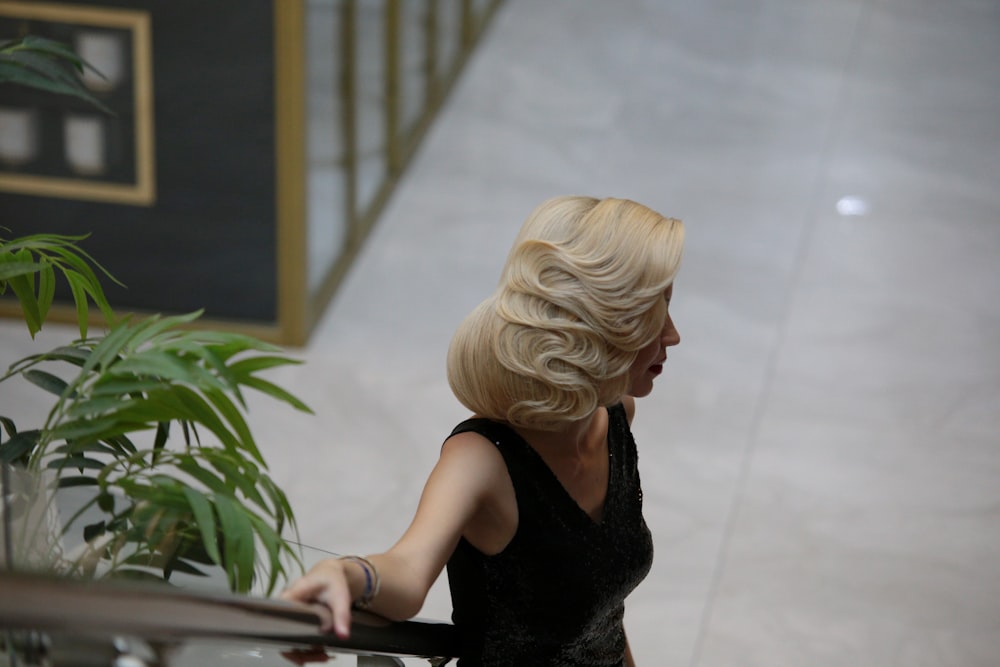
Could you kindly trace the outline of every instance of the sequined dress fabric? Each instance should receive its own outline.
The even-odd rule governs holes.
[[[500,553],[489,557],[462,539],[447,565],[453,608],[452,619],[461,635],[462,653],[458,667],[617,667],[624,664],[625,636],[623,626],[624,600],[649,572],[653,554],[651,535],[642,516],[642,497],[635,444],[623,405],[609,407],[609,483],[601,520],[596,522],[573,499],[538,454],[515,431],[503,424],[484,419],[470,419],[458,425],[451,434],[474,431],[493,441],[504,458],[517,496],[518,530],[509,545]]]

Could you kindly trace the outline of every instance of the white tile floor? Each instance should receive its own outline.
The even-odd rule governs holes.
[[[673,309],[683,340],[653,396],[641,401],[637,424],[648,519],[657,541],[654,570],[630,601],[627,628],[640,666],[994,666],[1000,663],[1000,3],[991,0],[677,0],[509,0],[498,15],[303,357],[307,364],[276,376],[315,406],[315,418],[255,405],[253,419],[276,478],[291,493],[304,542],[340,552],[385,549],[406,525],[442,438],[464,414],[447,390],[443,353],[460,318],[492,289],[509,242],[525,214],[544,197],[572,193],[630,197],[687,222],[688,244]],[[450,608],[442,581],[420,616],[446,619]],[[21,329],[4,323],[0,337],[5,354],[27,337]],[[4,387],[4,402],[29,400]]]

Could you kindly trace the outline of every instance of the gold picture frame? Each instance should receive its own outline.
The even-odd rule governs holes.
[[[39,174],[0,172],[0,191],[21,194],[116,203],[143,206],[153,205],[156,199],[152,49],[152,34],[150,13],[146,11],[111,8],[86,7],[44,2],[17,2],[0,0],[0,18],[10,18],[128,31],[131,38],[131,68],[133,97],[134,165],[134,180],[126,183],[103,181],[97,178],[57,177]]]

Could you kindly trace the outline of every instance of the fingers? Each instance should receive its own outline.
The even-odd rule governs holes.
[[[316,600],[323,591],[325,584],[319,577],[315,577],[310,573],[296,580],[280,593],[281,598],[289,601],[300,602],[308,602]]]
[[[352,603],[352,599],[345,580],[344,585],[328,592],[328,599],[327,603],[333,612],[333,629],[339,638],[345,639],[349,637],[352,617],[351,609]]]
[[[319,629],[321,633],[329,632],[334,626],[334,618],[332,610],[325,604],[314,602],[309,604],[312,611],[314,611],[319,618]]]
[[[352,598],[346,574],[342,563],[336,560],[322,562],[311,569],[307,574],[295,581],[280,593],[279,597],[284,600],[314,605],[314,609],[320,617],[320,632],[334,632],[339,638],[346,639],[350,635]]]

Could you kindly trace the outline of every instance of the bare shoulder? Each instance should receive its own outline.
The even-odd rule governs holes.
[[[486,508],[495,504],[498,490],[502,488],[505,468],[502,457],[490,441],[475,433],[467,432],[449,437],[442,446],[440,456],[425,485],[414,517],[409,527],[388,553],[406,564],[421,600],[441,572],[459,540],[472,526],[476,525]]]
[[[468,431],[450,436],[442,446],[438,466],[447,469],[452,469],[459,474],[473,478],[481,484],[495,482],[498,475],[504,475],[506,470],[503,458],[494,443],[479,433]]]
[[[472,431],[451,436],[442,445],[439,459],[425,484],[414,520],[404,536],[393,550],[404,548],[416,559],[424,559],[429,552],[433,557],[431,564],[426,570],[435,576],[467,525],[481,512],[484,505],[491,502],[501,485],[505,469],[502,457],[490,441]]]
[[[474,432],[464,432],[450,437],[443,446],[439,465],[449,471],[449,476],[462,486],[467,497],[473,497],[475,510],[464,524],[463,535],[473,546],[483,553],[492,555],[501,552],[514,536],[518,523],[518,514],[515,490],[502,454],[494,443],[484,436]]]
[[[626,395],[622,401],[629,424],[633,422],[636,410],[636,403],[634,397]]]

